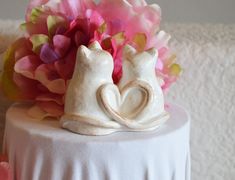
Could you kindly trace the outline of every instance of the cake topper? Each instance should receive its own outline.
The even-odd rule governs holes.
[[[65,98],[65,113],[61,118],[60,122],[63,128],[65,128],[76,133],[90,135],[103,135],[118,131],[145,131],[155,129],[165,122],[169,117],[168,113],[164,111],[164,105],[163,94],[155,74],[155,68],[157,57],[157,52],[155,48],[139,53],[132,47],[128,45],[125,48],[123,55],[123,76],[118,86],[114,84],[112,79],[113,65],[113,60],[111,55],[106,51],[102,50],[101,46],[95,40],[88,48],[84,46],[79,46],[74,73],[67,90]]]
[[[76,56],[78,48],[81,47],[79,51],[83,52],[84,58],[88,55],[88,62],[96,62],[96,58],[89,59],[91,54],[95,54],[104,50],[110,53],[108,56],[106,52],[101,53],[107,58],[97,58],[97,63],[105,63],[99,61],[110,59],[110,54],[113,64],[106,65],[108,69],[98,69],[90,75],[90,83],[101,76],[103,70],[109,73],[100,84],[94,87],[93,91],[97,90],[99,96],[95,105],[96,109],[93,113],[92,121],[97,110],[99,118],[113,127],[121,129],[126,126],[130,129],[147,129],[148,127],[143,128],[143,124],[150,118],[159,117],[164,114],[160,90],[166,91],[172,83],[176,81],[180,73],[180,67],[176,62],[176,57],[167,44],[171,36],[160,29],[161,9],[157,4],[148,4],[143,0],[100,0],[97,4],[92,0],[30,0],[25,17],[25,22],[21,25],[21,29],[25,32],[23,36],[16,40],[8,49],[5,54],[3,69],[1,73],[1,89],[8,98],[15,101],[31,102],[34,106],[28,111],[30,116],[40,120],[49,117],[59,121],[67,112],[64,100],[70,90],[68,88],[71,80],[75,70],[79,69],[75,65],[80,66],[77,62],[83,61]],[[156,78],[149,79],[149,75],[156,74],[161,83],[159,84]],[[82,94],[86,91],[79,86],[79,92],[74,95]],[[97,41],[95,46],[87,48],[93,41]],[[149,69],[150,64],[152,67],[150,72],[145,72],[145,68]],[[132,122],[133,119],[139,120],[137,124]],[[81,62],[87,68],[89,63]],[[117,100],[114,102],[109,100],[111,97]],[[94,93],[89,88],[89,93]],[[83,53],[78,53],[81,57]],[[149,114],[149,118],[144,114]],[[85,116],[87,112],[85,114],[78,113]],[[103,112],[99,111],[101,108]]]

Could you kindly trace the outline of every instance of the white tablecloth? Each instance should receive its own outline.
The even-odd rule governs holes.
[[[9,161],[14,173],[15,180],[190,180],[190,162],[189,139],[189,117],[182,107],[170,104],[167,110],[170,112],[171,117],[159,130],[145,133],[117,133],[106,136],[84,136],[72,133],[60,128],[58,122],[49,120],[41,121],[37,121],[30,118],[26,115],[27,105],[17,104],[10,108],[7,112],[5,138],[5,149],[9,156]]]

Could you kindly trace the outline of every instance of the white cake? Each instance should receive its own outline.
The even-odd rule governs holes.
[[[15,104],[8,110],[6,118],[6,126],[4,144],[5,150],[9,156],[9,162],[12,168],[15,180],[101,180],[105,179],[112,180],[174,180],[190,180],[190,162],[189,139],[189,116],[183,108],[173,104],[169,104],[167,110],[172,117],[158,131],[142,132],[119,132],[106,136],[87,136],[75,134],[60,128],[59,122],[51,120],[38,121],[32,118],[27,115],[28,105],[19,104]]]

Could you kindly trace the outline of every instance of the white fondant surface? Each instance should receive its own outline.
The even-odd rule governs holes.
[[[140,133],[130,132],[115,133],[107,136],[85,136],[72,133],[59,127],[59,122],[50,120],[39,121],[32,119],[26,114],[28,106],[20,104],[15,104],[8,110],[7,115],[5,135],[5,149],[9,156],[9,161],[14,171],[15,180],[110,180],[190,180],[190,163],[189,140],[189,116],[181,107],[170,104],[167,109],[172,117],[157,131]]]

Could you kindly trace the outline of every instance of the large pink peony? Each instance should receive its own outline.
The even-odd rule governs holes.
[[[158,5],[149,5],[143,0],[102,0],[97,4],[90,0],[32,0],[29,4],[26,15],[26,21],[21,27],[25,30],[25,36],[19,39],[10,47],[6,53],[4,70],[2,76],[2,83],[4,91],[8,97],[17,100],[26,100],[34,102],[46,116],[60,117],[63,113],[64,95],[69,81],[73,74],[77,48],[81,45],[87,45],[93,41],[99,41],[103,48],[112,54],[114,61],[113,81],[117,84],[122,75],[122,49],[125,44],[130,44],[135,47],[140,51],[153,47],[158,48],[159,56],[156,71],[162,78],[164,82],[161,88],[166,89],[175,81],[179,72],[179,66],[174,63],[174,56],[171,55],[168,47],[169,35],[162,31],[158,32],[161,18],[161,12]]]

